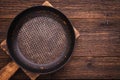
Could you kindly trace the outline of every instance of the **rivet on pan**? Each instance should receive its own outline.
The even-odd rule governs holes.
[[[44,69],[44,67],[40,67],[40,69]]]

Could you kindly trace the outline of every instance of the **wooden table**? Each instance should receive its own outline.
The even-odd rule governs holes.
[[[37,78],[40,79],[52,79],[56,78],[67,79],[88,79],[86,78],[92,79],[99,78],[112,79],[110,78],[120,79],[120,0],[47,0],[51,3],[58,9],[64,13],[71,21],[73,25],[77,28],[80,33],[80,37],[79,38],[76,42],[75,48],[72,56],[69,62],[62,69],[55,73],[47,75],[42,75]],[[0,42],[4,40],[6,38],[6,34],[10,24],[14,17],[18,14],[23,10],[29,7],[37,5],[41,5],[44,1],[45,0],[0,0]],[[10,57],[3,52],[1,48],[0,50],[0,69],[6,65],[9,61],[11,61]],[[16,79],[21,79],[29,79],[21,69],[19,69],[11,78],[11,80]]]

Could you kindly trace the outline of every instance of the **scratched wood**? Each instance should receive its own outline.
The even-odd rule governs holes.
[[[17,66],[16,63],[13,61],[10,62],[0,70],[0,75],[1,79],[0,80],[8,80],[14,73],[15,75],[15,73],[19,68],[18,64]],[[37,73],[33,73],[23,69],[22,70],[26,73],[27,77],[28,75],[31,80],[34,80],[41,74]],[[0,45],[4,52],[5,51],[9,56],[9,53],[7,49],[6,42],[6,40],[4,40],[0,43],[2,44]],[[75,36],[77,40],[80,35],[79,31],[73,26],[75,32]],[[48,6],[53,7],[52,3],[51,5],[50,2],[46,1],[41,5],[46,6]]]
[[[97,78],[101,79],[102,78],[107,79],[111,79],[115,78],[116,79],[120,79],[120,0],[47,0],[51,3],[58,9],[64,13],[70,19],[72,23],[77,29],[81,34],[79,38],[76,42],[75,48],[72,57],[69,62],[65,65],[66,66],[57,72],[49,75],[43,75],[38,77],[38,79],[55,79],[59,78],[64,79],[85,79],[89,78],[93,79]],[[6,33],[11,22],[16,15],[23,10],[31,6],[37,5],[41,5],[44,1],[45,0],[0,0],[0,42],[4,40],[6,37]],[[0,69],[6,65],[7,63],[11,61],[11,60],[8,55],[6,55],[0,48]],[[29,79],[20,68],[11,78],[11,80],[16,79]]]
[[[107,18],[105,17],[114,18],[120,18],[120,13],[119,15],[120,9],[120,1],[118,0],[113,0],[115,1],[111,0],[110,1],[108,0],[91,0],[93,1],[85,0],[75,0],[77,1],[71,0],[66,0],[68,1],[64,0],[65,1],[61,0],[48,0],[54,5],[55,5],[56,8],[60,10],[70,18]],[[16,16],[16,14],[17,14],[23,10],[31,6],[40,5],[41,5],[41,3],[45,0],[35,0],[37,1],[32,0],[26,1],[28,0],[22,1],[24,0],[11,0],[13,1],[7,0],[1,0],[0,5],[1,5],[0,7],[1,11],[0,16],[2,18],[12,18]]]
[[[80,33],[80,37],[77,41],[76,44],[77,44],[74,50],[73,56],[120,56],[120,48],[119,50],[120,44],[120,20],[118,19],[107,19],[107,23],[105,19],[70,19],[72,23],[77,29],[77,31],[78,29]],[[11,21],[13,20],[11,19],[0,19],[1,25],[1,29],[3,30],[0,30],[2,34],[6,35],[6,28],[7,30],[9,26]],[[3,39],[2,37],[1,41],[3,40],[5,36],[3,36]]]

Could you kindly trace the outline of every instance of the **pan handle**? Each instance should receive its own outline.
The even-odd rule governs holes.
[[[19,67],[14,61],[9,62],[5,67],[3,67],[0,71],[0,80],[9,80],[10,77],[16,72]]]

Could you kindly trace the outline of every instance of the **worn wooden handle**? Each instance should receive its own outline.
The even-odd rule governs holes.
[[[0,70],[0,80],[8,80],[16,71],[19,67],[18,66],[14,61],[12,61],[8,63],[5,67]]]
[[[0,80],[8,80],[17,70],[19,68],[17,64],[13,61],[10,62],[4,67],[0,70]],[[6,44],[6,40],[4,40],[0,45],[0,46],[9,56]]]

